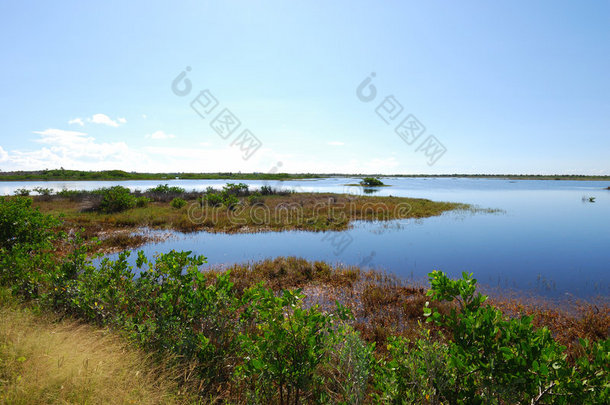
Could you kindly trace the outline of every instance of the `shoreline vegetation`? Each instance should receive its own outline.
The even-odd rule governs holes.
[[[174,251],[151,258],[138,251],[135,267],[128,264],[128,253],[121,253],[116,261],[106,259],[96,266],[87,258],[88,248],[78,233],[61,232],[61,220],[33,208],[30,197],[0,197],[0,295],[19,301],[26,307],[112,330],[134,348],[151,354],[152,368],[184,369],[189,382],[177,381],[180,392],[196,395],[200,402],[305,404],[322,403],[478,403],[591,404],[606,403],[610,397],[609,375],[610,371],[609,307],[601,303],[575,303],[571,312],[547,306],[543,301],[523,301],[488,297],[479,293],[476,280],[466,272],[461,279],[451,279],[437,270],[429,274],[430,286],[408,283],[388,274],[290,257],[201,271],[207,258]],[[44,367],[37,358],[11,354],[8,343],[0,346],[0,387],[14,387],[22,381],[21,367]],[[81,349],[82,342],[75,342],[75,349]]]
[[[190,179],[205,180],[294,180],[317,179],[333,177],[364,177],[389,178],[393,177],[402,178],[478,178],[524,180],[573,180],[610,181],[610,175],[571,175],[561,174],[547,175],[525,174],[394,174],[390,175],[372,174],[319,173],[268,173],[256,172],[252,173],[230,172],[204,173],[185,173],[181,172],[163,173],[128,172],[121,170],[87,171],[60,169],[53,170],[17,171],[0,172],[0,181],[91,181],[112,180],[116,181],[125,180],[172,180],[177,179],[186,180]]]
[[[279,190],[266,186],[252,190],[243,183],[229,183],[221,189],[208,188],[205,192],[187,192],[184,188],[160,185],[143,192],[131,192],[126,188],[119,186],[90,191],[63,190],[55,194],[38,189],[39,195],[33,197],[33,205],[43,212],[62,219],[63,228],[67,233],[81,230],[87,240],[97,237],[103,241],[98,248],[105,252],[112,250],[137,247],[148,241],[151,236],[137,231],[143,229],[161,229],[185,232],[201,231],[227,233],[247,233],[294,230],[313,231],[339,231],[348,229],[353,221],[386,221],[398,219],[416,219],[440,215],[446,212],[457,210],[473,212],[498,212],[492,209],[482,209],[465,204],[448,202],[437,202],[424,199],[396,197],[377,197],[327,193],[300,193]],[[24,198],[29,194],[29,190],[18,190]]]

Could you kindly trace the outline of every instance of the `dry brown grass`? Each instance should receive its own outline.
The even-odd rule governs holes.
[[[6,404],[151,404],[174,404],[197,403],[197,396],[178,391],[179,371],[155,363],[150,356],[126,346],[118,336],[107,331],[72,321],[53,321],[50,316],[35,315],[22,308],[4,304],[0,309],[0,402]]]

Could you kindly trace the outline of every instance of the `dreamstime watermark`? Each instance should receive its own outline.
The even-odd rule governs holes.
[[[188,218],[194,224],[202,224],[213,226],[222,223],[227,222],[232,225],[246,226],[250,224],[259,226],[299,228],[305,225],[314,225],[319,218],[326,218],[327,223],[345,223],[351,220],[365,220],[373,218],[404,218],[413,209],[409,203],[399,203],[390,208],[385,203],[371,202],[358,204],[355,200],[348,203],[337,203],[331,196],[328,200],[316,202],[313,206],[305,207],[301,202],[287,202],[281,203],[272,208],[263,204],[237,204],[231,208],[219,209],[206,205],[204,201],[190,204],[188,211]],[[330,241],[338,255],[350,244],[341,235],[348,235],[341,232],[327,232],[322,239]]]
[[[412,146],[419,140],[426,131],[426,127],[412,114],[406,114],[400,120],[400,117],[404,109],[403,105],[392,95],[388,95],[381,101],[375,109],[375,112],[387,126],[396,124],[394,131],[407,145]],[[427,159],[427,164],[432,167],[447,151],[446,147],[433,135],[429,135],[416,147],[415,152],[422,152]],[[377,75],[373,72],[362,81],[356,90],[356,94],[359,100],[365,103],[373,102],[377,96],[377,88],[372,82]]]
[[[220,112],[210,121],[210,126],[222,139],[227,140],[235,134],[241,125],[241,120],[226,107],[221,109],[219,107]],[[262,146],[262,142],[248,129],[244,128],[233,140],[230,145],[238,148],[242,155],[242,160],[248,160]],[[220,104],[217,98],[211,93],[209,89],[203,89],[190,103],[191,108],[203,119],[208,119]],[[179,97],[183,97],[190,94],[193,86],[191,80],[187,78],[187,74],[193,69],[189,66],[172,81],[171,88],[173,93]]]
[[[363,258],[358,265],[358,267],[362,268],[367,267],[372,267],[371,263],[376,255],[377,254],[376,251],[371,251],[371,253]]]
[[[352,243],[354,239],[349,233],[341,232],[328,231],[324,233],[321,241],[328,242],[333,249],[333,255],[337,256],[341,255],[346,249]]]

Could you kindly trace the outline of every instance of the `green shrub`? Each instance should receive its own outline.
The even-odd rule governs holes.
[[[271,186],[263,185],[260,189],[260,194],[263,195],[270,195],[274,194],[274,191]]]
[[[185,189],[177,186],[168,186],[168,184],[162,184],[152,188],[146,190],[145,194],[149,197],[154,201],[164,202],[168,202],[177,197],[184,197]]]
[[[36,187],[32,189],[40,196],[50,196],[53,190],[49,188]]]
[[[135,206],[140,208],[145,207],[147,206],[150,201],[151,203],[151,199],[148,198],[143,196],[139,196],[141,197],[135,197]]]
[[[160,194],[181,194],[185,192],[185,189],[177,186],[171,186],[171,187],[167,184],[161,184],[153,188],[151,188],[146,191],[147,193]]]
[[[209,206],[213,206],[213,207],[222,205],[223,200],[221,195],[214,193],[210,193],[212,194],[206,194],[205,197],[205,201]]]
[[[249,205],[253,206],[255,205],[259,205],[263,204],[264,201],[261,194],[259,193],[255,193],[248,196],[248,201]]]
[[[241,195],[247,195],[248,193],[248,185],[241,183],[236,184],[232,183],[227,183],[223,188],[223,192],[228,195],[240,196]]]
[[[401,337],[389,337],[388,342],[388,360],[382,360],[377,364],[375,376],[376,398],[380,403],[395,403],[412,404],[429,403],[436,404],[443,403],[443,396],[446,386],[452,383],[453,379],[452,369],[447,365],[448,357],[448,346],[430,339],[430,332],[427,330],[422,332],[422,337],[413,342]]]
[[[331,337],[335,332],[333,316],[320,312],[315,306],[308,309],[302,309],[302,295],[300,290],[292,291],[285,290],[278,296],[259,285],[248,290],[241,299],[245,306],[242,322],[247,322],[246,330],[251,332],[240,335],[241,348],[246,357],[244,363],[237,370],[237,375],[247,381],[252,400],[258,403],[279,398],[281,404],[298,404],[305,394],[320,395],[324,382],[316,372],[319,365],[328,359]]]
[[[384,184],[382,181],[377,178],[373,177],[364,177],[360,183],[361,185],[366,187],[383,186]]]
[[[550,401],[561,404],[574,403],[605,403],[610,397],[610,387],[608,383],[608,364],[610,360],[610,353],[602,348],[609,346],[608,340],[590,349],[591,355],[595,357],[594,362],[599,365],[606,364],[593,373],[589,366],[591,361],[585,358],[577,361],[577,367],[571,367],[566,360],[565,348],[556,342],[547,328],[534,329],[531,316],[506,319],[499,310],[489,305],[483,305],[487,297],[476,292],[476,280],[464,272],[462,280],[451,280],[441,272],[435,271],[430,274],[431,288],[427,294],[437,301],[456,301],[459,308],[453,308],[447,316],[426,307],[424,311],[429,321],[433,321],[449,330],[452,336],[448,349],[447,366],[454,377],[451,384],[442,388],[440,392],[444,399],[451,403],[546,403]]]
[[[30,190],[23,188],[19,188],[21,189],[16,189],[14,192],[15,195],[19,196],[26,197],[30,195]]]
[[[136,205],[135,197],[131,194],[129,189],[121,186],[114,186],[109,188],[98,190],[102,196],[102,199],[99,205],[98,209],[105,213],[113,213],[123,211],[132,208]]]
[[[16,197],[12,198],[0,197],[0,248],[8,250],[19,248],[25,248],[29,250],[34,250],[54,239],[55,235],[52,231],[54,227],[59,226],[59,221],[48,215],[42,213],[37,209],[31,207],[32,203],[32,198]]]
[[[239,199],[234,195],[224,195],[222,200],[223,206],[224,204],[227,208],[232,209],[240,203]]]
[[[200,373],[208,380],[225,380],[230,377],[234,364],[231,360],[235,357],[238,342],[236,336],[236,309],[239,302],[234,295],[228,272],[218,276],[215,283],[208,285],[205,275],[198,267],[205,262],[205,257],[201,256],[190,257],[190,252],[172,252],[160,255],[154,263],[149,262],[141,252],[138,253],[137,267],[143,269],[136,280],[131,300],[137,304],[137,310],[133,312],[130,322],[134,324],[132,331],[134,338],[139,340],[147,347],[157,350],[168,350],[189,359],[196,358],[200,363]]]
[[[350,326],[342,325],[335,333],[331,334],[328,365],[331,377],[329,383],[332,387],[332,391],[338,394],[338,398],[332,398],[334,403],[358,404],[364,403],[369,382],[374,374],[375,358],[373,354],[375,345],[364,342],[361,338],[358,332],[354,331]]]
[[[27,298],[35,298],[39,296],[41,282],[55,269],[53,242],[63,236],[53,231],[59,224],[58,220],[31,207],[32,202],[30,198],[20,197],[10,198],[0,197],[0,283],[11,288],[13,292]]]
[[[177,198],[172,199],[170,203],[170,206],[174,208],[179,209],[185,206],[187,202],[184,199],[176,197]]]
[[[87,194],[89,194],[89,192],[76,190],[71,190],[64,188],[56,193],[56,195],[61,197],[63,198],[67,198],[71,201],[75,201]]]

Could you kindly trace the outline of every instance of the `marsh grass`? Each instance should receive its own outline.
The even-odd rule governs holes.
[[[118,335],[96,327],[69,320],[59,320],[52,314],[37,314],[7,299],[7,290],[3,290],[3,301],[0,305],[0,402],[7,404],[86,404],[178,404],[197,403],[198,399],[193,390],[183,389],[179,395],[179,384],[183,371],[153,359],[153,356],[127,346]]]
[[[280,257],[272,259],[220,268],[216,267],[205,273],[211,283],[218,274],[229,270],[234,287],[240,292],[257,283],[264,282],[267,287],[279,292],[283,289],[302,288],[306,296],[304,303],[308,306],[319,305],[322,309],[331,310],[337,301],[349,308],[354,314],[353,326],[365,340],[376,343],[377,352],[385,352],[387,338],[395,334],[414,340],[420,335],[422,328],[429,328],[433,336],[439,337],[440,328],[425,322],[423,311],[424,305],[429,301],[429,306],[444,314],[449,313],[455,304],[431,300],[426,294],[429,286],[405,280],[394,275],[372,270],[363,270],[356,266],[332,265],[318,261],[313,262],[294,257]],[[585,338],[594,341],[606,339],[610,336],[610,307],[602,299],[594,302],[573,301],[560,304],[540,297],[527,299],[503,296],[499,293],[492,296],[490,302],[509,316],[533,315],[535,326],[549,328],[557,340],[568,348],[568,354],[573,357],[579,354],[578,338]]]
[[[363,270],[356,266],[332,265],[319,261],[313,262],[294,257],[280,257],[252,263],[234,265],[227,267],[210,269],[206,274],[211,283],[219,273],[228,271],[237,291],[242,292],[259,282],[264,282],[267,287],[279,292],[283,289],[291,289],[302,288],[306,296],[304,302],[306,306],[318,305],[324,310],[333,310],[336,301],[350,309],[354,315],[353,325],[367,341],[375,342],[379,351],[384,352],[387,337],[398,334],[403,336],[416,337],[421,329],[420,323],[424,321],[423,310],[425,302],[429,300],[425,294],[427,289],[422,285],[407,282],[393,275],[371,270]],[[445,304],[433,303],[433,307],[438,308],[444,312],[450,307]]]
[[[253,194],[238,197],[232,194],[233,204],[208,205],[203,199],[197,199],[196,194],[182,193],[180,197],[169,197],[177,194],[167,192],[160,199],[149,193],[150,201],[143,205],[112,213],[104,213],[92,208],[100,201],[97,195],[77,193],[78,197],[54,196],[50,199],[34,197],[34,205],[44,212],[62,218],[64,230],[84,228],[84,235],[90,238],[113,230],[145,228],[170,229],[185,232],[201,231],[229,233],[245,233],[293,230],[318,231],[339,231],[348,229],[354,220],[375,221],[387,221],[397,219],[415,219],[436,216],[448,211],[474,212],[478,209],[469,205],[449,202],[436,202],[424,199],[393,197],[376,197],[321,193],[286,193],[269,195]],[[128,245],[122,236],[118,244],[127,247],[137,246],[132,243]],[[171,204],[176,198],[184,198],[185,204]]]

